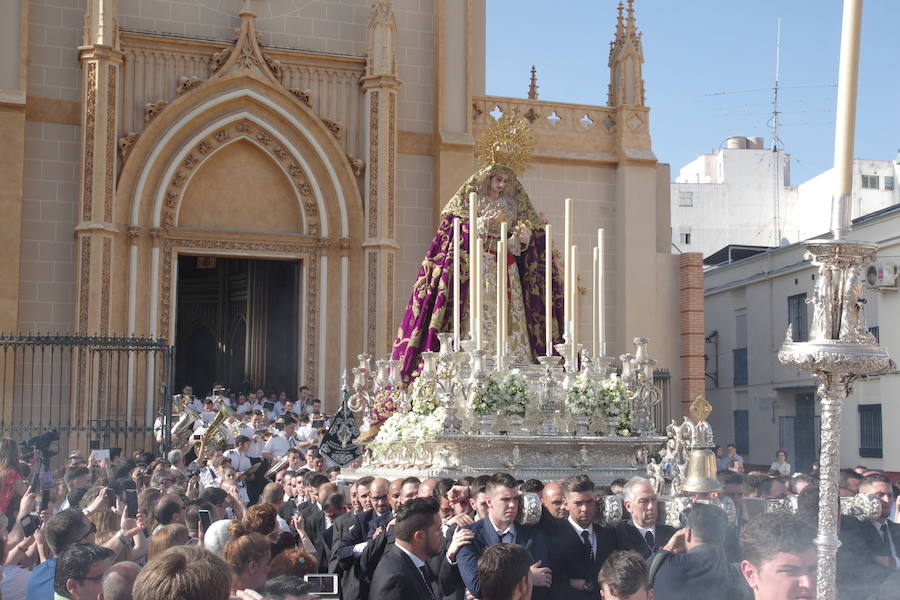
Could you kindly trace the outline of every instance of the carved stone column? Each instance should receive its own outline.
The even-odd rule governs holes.
[[[123,55],[119,48],[116,0],[88,0],[83,46],[79,49],[83,70],[82,133],[82,167],[79,212],[79,223],[76,229],[79,277],[76,283],[77,331],[83,334],[110,334],[111,275],[114,248],[113,239],[117,231],[114,225],[114,202],[116,171],[117,87]]]
[[[363,348],[350,348],[350,354],[362,350],[380,358],[389,352],[394,338],[396,324],[393,319],[395,258],[397,249],[395,227],[397,132],[397,95],[400,84],[396,71],[395,44],[397,30],[390,0],[377,0],[373,3],[368,28],[369,45],[366,74],[361,81],[365,96],[367,134],[366,139],[366,156],[368,164],[365,174],[365,268],[367,300],[364,319]]]

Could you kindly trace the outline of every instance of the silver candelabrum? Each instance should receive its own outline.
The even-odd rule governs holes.
[[[649,342],[648,338],[636,337],[633,341],[635,345],[635,353],[621,355],[622,368],[621,379],[626,391],[628,398],[632,403],[634,408],[634,418],[633,425],[634,429],[640,436],[656,434],[656,426],[651,417],[650,409],[659,403],[662,397],[662,391],[653,383],[653,371],[657,361],[648,357],[647,346]]]
[[[544,367],[545,371],[540,380],[541,396],[539,408],[541,415],[541,422],[536,426],[535,434],[543,436],[557,436],[559,432],[555,422],[556,416],[561,407],[561,403],[557,399],[557,393],[555,389],[557,386],[555,370],[562,360],[562,356],[548,355],[538,357],[540,364]],[[563,345],[557,345],[557,351]]]
[[[837,486],[839,468],[842,403],[851,392],[853,382],[860,377],[884,373],[893,367],[886,349],[877,345],[874,337],[861,323],[860,314],[865,301],[862,297],[862,270],[873,258],[878,248],[875,244],[842,240],[843,231],[835,231],[835,240],[814,240],[806,244],[806,256],[818,269],[814,294],[811,300],[813,315],[808,341],[794,341],[792,327],[788,327],[784,343],[778,354],[779,361],[794,369],[811,371],[818,382],[818,393],[821,404],[821,427],[820,480],[829,484],[820,486],[819,524],[816,542],[818,553],[817,597],[826,600],[835,598],[835,558],[840,543],[837,534],[838,501]]]
[[[357,356],[359,363],[357,367],[352,368],[352,372],[354,376],[352,386],[353,391],[348,400],[348,405],[351,410],[355,412],[365,411],[363,413],[367,416],[373,405],[374,397],[374,382],[371,376],[371,366],[370,368],[371,355],[367,353],[362,353]]]
[[[457,397],[464,385],[458,376],[461,363],[464,358],[462,353],[453,350],[453,333],[439,333],[440,348],[439,352],[422,352],[424,366],[420,377],[425,376],[432,379],[441,405],[445,410],[445,414],[443,422],[443,435],[458,435],[462,433],[462,422],[458,415],[458,404]]]

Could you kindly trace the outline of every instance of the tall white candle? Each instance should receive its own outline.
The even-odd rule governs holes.
[[[453,219],[453,318],[454,350],[458,351],[459,349],[461,331],[460,316],[461,311],[460,302],[460,226],[459,217]]]
[[[501,265],[502,240],[498,238],[496,246],[496,268],[495,272],[496,276],[496,291],[495,300],[496,308],[495,331],[495,348],[497,359],[497,363],[499,366],[499,359],[502,354],[503,335],[501,322],[502,304],[502,284],[501,286],[502,270]]]
[[[564,321],[569,322],[572,318],[572,312],[571,283],[573,276],[571,261],[572,231],[572,202],[571,198],[565,198],[565,218],[563,247],[564,267]]]
[[[482,284],[481,261],[481,257],[483,250],[483,241],[480,237],[476,237],[476,265],[475,278],[476,282],[475,289],[476,299],[475,322],[475,329],[476,349],[481,349],[482,339]]]
[[[469,298],[469,333],[471,338],[475,340],[477,296],[475,288],[477,269],[476,269],[478,257],[476,250],[477,230],[478,198],[477,193],[473,192],[469,194],[469,288],[468,292]]]
[[[592,356],[596,357],[599,356],[598,335],[599,330],[598,323],[598,249],[596,246],[593,250],[592,277]]]
[[[597,235],[598,251],[597,278],[597,322],[596,326],[600,354],[604,356],[606,352],[605,343],[605,335],[604,310],[605,304],[604,281],[604,229],[600,228]]]
[[[498,281],[498,287],[500,296],[498,320],[498,326],[501,335],[500,340],[500,345],[498,349],[501,355],[505,352],[505,346],[507,337],[508,313],[508,302],[507,287],[508,279],[507,274],[508,268],[507,264],[508,242],[508,223],[505,221],[501,223],[500,236],[497,255],[499,276]]]
[[[545,338],[546,356],[552,355],[553,351],[552,345],[553,341],[552,326],[552,249],[551,224],[545,225],[545,321],[546,327]]]
[[[577,246],[572,244],[571,249],[570,263],[571,277],[572,284],[570,289],[571,307],[570,315],[571,313],[572,327],[571,329],[572,355],[577,366],[577,343],[579,322],[577,309],[578,303],[577,298],[578,294],[577,285]]]

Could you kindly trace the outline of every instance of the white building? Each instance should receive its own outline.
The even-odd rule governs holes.
[[[786,368],[779,363],[776,356],[791,322],[796,339],[805,339],[812,310],[805,300],[811,297],[817,271],[804,257],[803,243],[769,250],[747,259],[708,269],[705,274],[705,310],[707,397],[714,407],[710,421],[720,445],[734,442],[747,463],[769,466],[778,448],[785,448],[795,469],[808,470],[818,454],[819,408],[815,396],[815,380],[807,373]],[[900,471],[900,437],[885,435],[900,426],[900,405],[895,400],[900,372],[857,382],[843,409],[841,466],[861,464],[890,471]],[[865,321],[897,360],[900,355],[900,298],[896,285],[896,265],[900,265],[900,205],[895,205],[854,221],[852,238],[879,243],[880,248],[870,287],[866,289]],[[810,213],[828,215],[830,204],[826,199]],[[887,276],[878,282],[878,271]]]
[[[821,210],[822,205],[830,206],[832,171],[827,171],[795,187],[790,184],[790,155],[782,151],[764,148],[763,138],[729,137],[725,147],[703,155],[681,168],[675,182],[671,184],[672,243],[680,250],[702,252],[705,257],[729,245],[777,247],[819,235],[828,230],[829,210]],[[895,184],[900,166],[894,161],[854,160],[853,175],[854,218],[900,202],[900,192]]]

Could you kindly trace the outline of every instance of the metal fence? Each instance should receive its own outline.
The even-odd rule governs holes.
[[[654,385],[660,388],[662,395],[660,402],[655,406],[651,408],[651,418],[656,426],[657,432],[665,432],[665,428],[669,424],[672,412],[671,401],[671,372],[667,369],[655,369],[653,376]]]
[[[5,335],[0,332],[0,435],[22,441],[51,429],[59,431],[59,453],[65,456],[74,449],[122,448],[127,452],[154,448],[153,428],[171,388],[173,348],[163,339],[128,337]]]

